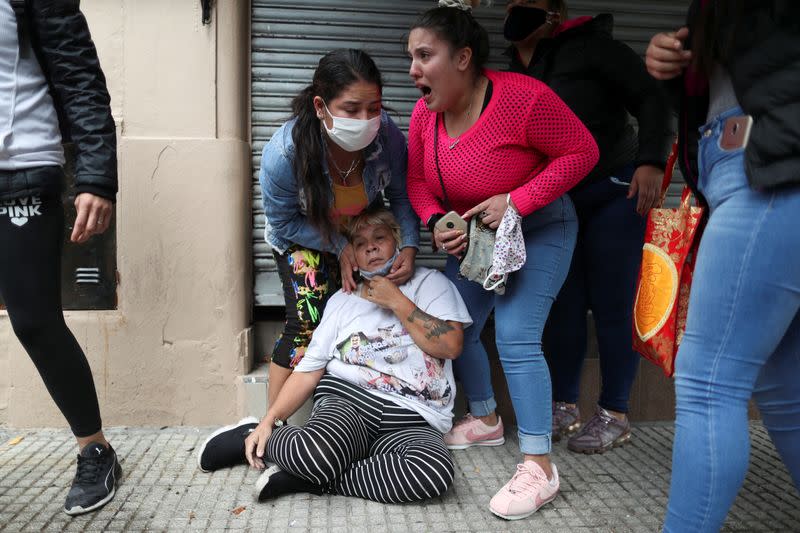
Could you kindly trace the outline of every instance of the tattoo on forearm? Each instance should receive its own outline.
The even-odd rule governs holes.
[[[437,339],[441,336],[446,334],[455,329],[445,321],[434,317],[422,311],[418,308],[415,308],[409,316],[407,320],[411,323],[416,321],[420,322],[425,330],[427,330],[425,335],[428,340],[435,338]]]

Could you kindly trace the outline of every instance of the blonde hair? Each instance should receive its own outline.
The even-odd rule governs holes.
[[[394,216],[391,212],[384,208],[378,208],[376,209],[370,209],[366,210],[352,218],[346,229],[346,235],[349,241],[352,241],[354,235],[364,227],[382,225],[388,227],[391,231],[394,239],[398,248],[401,243],[401,229]]]

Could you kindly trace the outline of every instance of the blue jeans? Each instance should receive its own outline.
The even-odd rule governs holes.
[[[699,148],[700,188],[712,211],[699,248],[685,332],[676,360],[676,428],[671,486],[665,528],[667,532],[718,531],[744,480],[749,459],[748,402],[752,395],[757,402],[764,422],[796,485],[800,487],[800,385],[800,234],[797,230],[797,217],[800,212],[800,188],[760,191],[751,189],[747,183],[742,149],[725,151],[719,147],[720,132],[726,117],[743,114],[735,107],[702,128]]]
[[[587,347],[587,311],[591,308],[597,334],[602,387],[598,404],[605,409],[627,413],[630,390],[637,373],[641,356],[632,349],[631,339],[633,307],[637,277],[641,261],[646,219],[635,212],[637,198],[627,199],[628,185],[634,171],[632,164],[613,174],[618,183],[609,178],[587,186],[571,194],[578,215],[579,227],[577,243],[567,278],[551,310],[544,333],[544,347],[553,385],[553,400],[571,403],[578,402],[581,373]]]
[[[452,256],[448,258],[446,274],[458,289],[473,319],[473,325],[465,330],[463,353],[454,362],[454,370],[463,387],[473,416],[484,416],[494,411],[496,405],[492,388],[488,356],[480,340],[480,334],[491,311],[495,309],[496,342],[518,424],[520,448],[524,454],[545,454],[551,451],[551,386],[549,372],[542,350],[542,332],[552,304],[566,277],[577,234],[577,220],[571,200],[564,196],[524,218],[522,224],[527,256],[526,262],[522,269],[509,275],[505,295],[499,295],[485,290],[476,283],[457,277],[457,262]]]

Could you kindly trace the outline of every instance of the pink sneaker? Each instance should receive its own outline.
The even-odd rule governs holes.
[[[558,493],[560,484],[556,467],[552,464],[553,479],[549,480],[540,466],[532,461],[527,461],[522,464],[517,465],[517,471],[510,481],[491,499],[489,507],[492,513],[507,520],[516,520],[528,517],[544,505],[554,500]]]
[[[494,426],[490,426],[478,419],[467,413],[467,415],[455,423],[453,427],[448,433],[444,435],[444,441],[448,448],[452,450],[459,450],[468,448],[474,446],[499,446],[504,444],[504,428],[500,416],[498,415],[498,423]]]

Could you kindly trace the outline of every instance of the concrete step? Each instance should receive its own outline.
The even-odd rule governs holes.
[[[241,416],[253,416],[260,419],[266,414],[268,407],[267,403],[268,393],[268,381],[269,367],[268,363],[261,363],[249,373],[239,377],[239,383],[241,403]],[[289,418],[289,422],[294,425],[301,425],[307,421],[311,411],[312,401],[310,398],[293,416]]]

